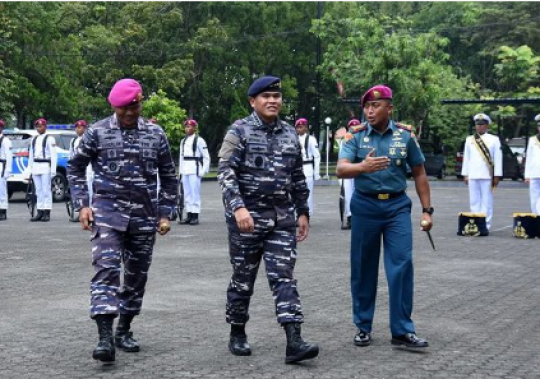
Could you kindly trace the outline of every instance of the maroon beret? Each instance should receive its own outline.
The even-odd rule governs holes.
[[[124,107],[137,104],[143,100],[143,93],[141,85],[137,81],[133,79],[121,79],[115,83],[108,97],[109,103],[114,107]]]
[[[5,125],[4,121],[0,119],[0,127],[4,127]]]
[[[361,122],[357,119],[354,118],[352,119],[348,122],[347,127],[355,126],[357,125],[361,125]]]
[[[379,100],[383,99],[392,100],[392,91],[389,87],[382,85],[376,85],[368,90],[361,98],[361,106],[363,109],[366,102]]]
[[[185,127],[186,126],[198,126],[198,124],[196,120],[192,119],[189,119],[184,122]]]
[[[79,126],[80,125],[84,127],[87,127],[88,125],[86,121],[84,120],[80,120],[76,121],[74,125],[75,125],[75,127]]]
[[[34,125],[42,124],[46,125],[47,124],[47,120],[43,118],[39,118],[41,119],[37,119],[34,123]]]
[[[299,118],[295,123],[295,127],[301,124],[306,125],[308,125],[308,120],[305,118]]]

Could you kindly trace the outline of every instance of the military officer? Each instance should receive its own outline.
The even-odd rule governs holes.
[[[531,212],[540,215],[540,114],[535,117],[535,121],[537,122],[537,134],[529,139],[526,153],[525,174],[524,173],[525,182],[530,185],[530,190]]]
[[[140,115],[142,107],[143,93],[141,85],[135,79],[122,79],[114,85],[107,99],[114,109],[114,115],[93,124],[83,136],[74,156],[68,163],[68,176],[76,210],[84,230],[91,230],[91,235],[94,275],[91,281],[91,295],[90,316],[98,324],[99,342],[93,353],[93,359],[107,362],[115,360],[115,346],[127,352],[139,352],[139,345],[130,330],[133,318],[140,313],[152,255],[156,231],[163,236],[170,230],[170,217],[177,197],[177,182],[174,164],[166,135],[160,126],[146,122]],[[94,175],[94,197],[90,207],[86,175],[87,164],[92,164]],[[120,317],[114,339],[112,334],[113,320],[120,313]],[[159,172],[161,187],[158,195],[156,181]],[[123,285],[120,289],[122,262],[123,266]]]
[[[7,179],[11,174],[12,170],[13,158],[11,150],[11,142],[3,133],[4,127],[5,129],[5,124],[3,120],[0,120],[0,221],[7,220],[8,198],[7,183]]]
[[[388,282],[390,316],[391,344],[414,348],[426,348],[429,342],[415,335],[415,327],[411,317],[413,306],[413,278],[411,208],[412,203],[406,192],[406,163],[411,167],[417,193],[423,208],[421,223],[423,231],[432,227],[432,212],[429,184],[423,164],[425,160],[410,126],[403,125],[392,120],[392,89],[383,85],[376,85],[368,90],[360,100],[367,123],[351,127],[339,156],[337,174],[341,178],[355,178],[355,191],[351,200],[352,220],[351,251],[351,286],[353,309],[353,320],[358,330],[353,342],[358,346],[368,346],[372,340],[371,336],[377,289],[381,235],[384,242],[384,264]]]
[[[268,280],[274,297],[277,320],[285,330],[287,341],[285,362],[289,363],[317,357],[319,350],[318,346],[304,341],[301,336],[301,324],[304,319],[297,288],[297,283],[293,276],[297,253],[296,243],[307,239],[309,228],[309,211],[307,200],[309,194],[302,168],[303,164],[300,143],[294,129],[278,117],[282,106],[281,79],[273,76],[263,76],[253,82],[248,91],[249,101],[254,111],[251,115],[234,123],[225,136],[219,155],[220,159],[218,179],[222,189],[229,237],[229,250],[233,273],[227,292],[226,320],[231,326],[229,348],[233,355],[250,355],[251,351],[244,328],[249,319],[249,306],[257,273],[261,260],[265,261]],[[296,236],[296,223],[300,230]]]
[[[314,182],[320,179],[320,164],[321,158],[317,141],[314,136],[309,135],[309,124],[307,118],[299,118],[295,123],[296,132],[298,134],[302,152],[303,164],[303,171],[306,178],[306,182],[309,190],[308,204],[310,213],[310,218],[313,214],[314,207],[313,200]]]
[[[85,120],[78,120],[74,125],[77,136],[72,139],[70,143],[69,156],[70,160],[74,156],[77,149],[82,139],[83,134],[87,131],[88,125]],[[91,204],[93,191],[92,188],[93,175],[92,166],[89,164],[86,171],[87,183],[88,188],[89,204]],[[71,216],[70,221],[76,222],[79,221],[77,216],[76,218],[73,213]]]
[[[475,135],[467,137],[464,149],[462,172],[465,184],[469,186],[470,208],[472,213],[486,213],[486,225],[489,232],[493,214],[493,191],[497,186],[503,174],[502,167],[502,152],[499,137],[487,133],[491,120],[489,116],[483,113],[478,113],[474,118],[476,129]]]
[[[201,197],[200,193],[202,177],[209,171],[210,165],[210,158],[206,142],[203,138],[196,134],[198,125],[197,121],[193,119],[187,119],[184,124],[186,136],[182,140],[180,144],[179,173],[180,171],[184,194],[184,206],[187,213],[187,217],[183,224],[195,225],[199,224],[199,216],[201,209]]]
[[[29,220],[33,222],[40,221],[46,222],[50,221],[50,214],[52,207],[52,193],[51,180],[56,175],[57,165],[57,158],[56,143],[54,137],[46,134],[47,126],[47,121],[42,118],[35,121],[34,126],[39,134],[31,139],[28,166],[26,170],[32,177],[36,191],[37,199],[37,214]]]

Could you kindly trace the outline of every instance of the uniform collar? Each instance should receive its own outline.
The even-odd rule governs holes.
[[[258,115],[255,111],[252,114],[255,124],[255,129],[259,129],[276,130],[280,130],[282,129],[282,125],[280,120],[278,116],[272,125],[271,125],[264,123],[264,122]]]
[[[137,127],[132,129],[125,129],[128,130],[144,130],[148,129],[143,118],[139,116],[137,124]],[[110,125],[111,129],[121,129],[116,114],[112,114],[114,115],[111,118]]]
[[[392,133],[396,131],[397,129],[393,120],[390,119],[388,124],[388,128],[386,130],[383,134],[383,135],[388,133],[390,132]],[[375,130],[372,126],[372,125],[368,123],[367,134],[369,135],[373,132],[377,134],[381,134]]]

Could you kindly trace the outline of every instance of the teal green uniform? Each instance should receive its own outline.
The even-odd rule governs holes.
[[[372,149],[375,157],[386,156],[391,159],[389,167],[385,170],[355,176],[355,190],[351,202],[352,222],[351,245],[351,289],[353,308],[353,321],[360,330],[371,333],[376,300],[381,242],[381,235],[384,242],[384,264],[389,287],[390,317],[390,327],[392,335],[397,336],[416,332],[411,317],[413,306],[413,278],[412,249],[411,200],[406,194],[406,164],[413,167],[424,164],[425,159],[417,142],[409,127],[390,121],[388,128],[382,135],[368,124],[351,127],[339,156],[340,159],[346,159],[353,163],[361,163]]]

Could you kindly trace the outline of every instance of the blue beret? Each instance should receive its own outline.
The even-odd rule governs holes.
[[[281,79],[277,77],[271,76],[264,76],[259,78],[253,82],[248,91],[248,97],[255,97],[259,94],[266,91],[277,92],[281,92]]]

